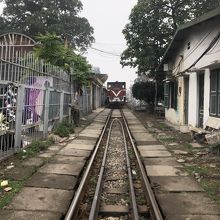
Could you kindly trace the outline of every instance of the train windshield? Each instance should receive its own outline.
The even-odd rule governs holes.
[[[108,82],[107,85],[107,89],[116,88],[121,89],[125,89],[126,87],[125,86],[125,82]]]

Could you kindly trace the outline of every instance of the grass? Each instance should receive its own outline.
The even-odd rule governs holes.
[[[166,124],[162,122],[159,122],[157,125],[157,127],[161,129],[162,129],[170,127]]]
[[[71,122],[70,124],[69,122],[64,120],[63,122],[57,124],[57,125],[54,130],[54,134],[55,134],[61,137],[69,137],[70,134],[74,132],[74,126]]]
[[[146,127],[150,133],[156,133],[155,129],[153,128]]]
[[[202,176],[207,176],[209,174],[209,170],[205,167],[191,166],[187,166],[186,169],[190,174],[190,175],[194,175],[192,174],[197,173]]]
[[[220,144],[213,144],[212,146],[211,144],[212,153],[218,155],[220,155]]]
[[[218,181],[203,180],[201,183],[202,188],[206,191],[209,196],[210,197],[214,200],[220,204],[220,193],[219,195],[220,182]]]
[[[118,203],[116,202],[118,202],[120,198],[112,194],[104,194],[102,198],[103,202],[107,204],[108,205],[114,205]]]
[[[38,153],[41,151],[45,150],[54,143],[54,140],[51,138],[44,140],[35,140],[26,148],[21,151],[16,155],[15,156],[16,160],[19,160],[21,162],[20,160],[27,159],[25,158],[33,157]],[[13,198],[15,195],[17,193],[23,188],[24,180],[17,181],[8,179],[8,185],[5,187],[10,187],[12,188],[11,191],[7,192],[5,192],[3,187],[0,186],[0,208],[2,208],[10,203]],[[4,181],[2,180],[4,179],[0,179],[0,182]],[[7,176],[6,179],[7,181]]]
[[[176,140],[175,137],[170,136],[166,135],[168,136],[162,135],[157,137],[159,138],[157,139],[164,141],[175,141]]]
[[[199,173],[199,175],[204,177],[203,179],[202,177],[200,184],[201,186],[205,191],[210,198],[215,201],[219,204],[220,204],[220,191],[219,193],[220,185],[220,181],[218,180],[214,180],[209,178],[210,171],[207,167],[189,166],[191,167],[186,167],[186,170],[192,175],[195,173]]]
[[[145,205],[146,204],[146,200],[145,195],[142,191],[142,194],[138,193],[140,194],[136,195],[136,200],[139,206],[140,205]]]
[[[44,140],[36,140],[32,141],[30,145],[26,148],[20,152],[18,154],[20,159],[32,157],[34,156],[41,151],[45,150],[54,143],[54,140],[51,138]]]
[[[188,143],[187,143],[183,145],[185,146],[183,147],[187,148],[187,150],[191,152],[193,149],[192,145]]]
[[[10,181],[9,179],[9,183],[7,187],[11,187],[12,189],[11,191],[7,192],[6,193],[2,187],[1,186],[0,195],[0,208],[2,208],[10,203],[12,199],[15,195],[17,193],[22,189],[23,185],[23,181]],[[1,183],[4,180],[0,180]]]

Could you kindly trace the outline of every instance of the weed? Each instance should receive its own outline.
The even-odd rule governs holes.
[[[207,192],[210,197],[219,203],[220,203],[220,197],[218,196],[216,195],[218,195],[218,191],[220,187],[220,183],[216,181],[205,180],[204,179],[201,183],[202,188]]]
[[[146,204],[146,200],[145,195],[144,193],[140,194],[140,192],[136,197],[137,202],[139,205],[143,205]]]
[[[112,205],[117,204],[117,203],[120,198],[117,197],[117,196],[110,194],[103,194],[102,200],[104,200],[102,201],[108,205]]]
[[[70,134],[74,132],[74,126],[71,122],[70,124],[69,122],[64,120],[63,122],[57,124],[57,125],[54,130],[54,134],[55,134],[61,137],[68,137]]]
[[[159,122],[157,125],[157,127],[161,129],[168,128],[168,126],[164,123],[163,122]]]
[[[183,147],[185,147],[190,151],[192,151],[193,148],[191,144],[187,143],[183,145],[185,146]]]
[[[188,166],[186,167],[187,171],[191,174],[189,175],[193,175],[194,173],[198,173],[198,174],[203,176],[207,176],[209,172],[207,168],[205,167],[192,166]]]
[[[150,133],[156,133],[155,129],[153,128],[147,128]]]
[[[211,144],[211,149],[213,154],[215,154],[220,155],[220,144],[213,144],[212,146]]]
[[[54,143],[54,140],[51,138],[44,140],[33,140],[29,146],[20,152],[18,154],[20,158],[20,159],[27,158],[35,156],[38,152],[45,150]]]
[[[0,208],[2,208],[11,202],[11,201],[15,194],[19,192],[22,188],[23,186],[23,182],[21,181],[10,181],[9,179],[9,184],[8,186],[12,188],[12,190],[8,192],[5,192],[2,187],[0,190]],[[0,181],[2,181],[1,179]]]
[[[96,184],[98,179],[96,176],[92,176],[90,179],[90,181],[92,184]]]
[[[163,141],[173,141],[176,139],[174,137],[170,136],[166,135],[168,136],[162,135],[161,135],[157,137],[159,138],[159,139]]]

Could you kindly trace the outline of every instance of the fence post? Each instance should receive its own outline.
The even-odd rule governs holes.
[[[21,146],[22,136],[22,113],[24,108],[24,104],[25,90],[24,85],[20,85],[18,86],[17,97],[17,107],[16,111],[15,126],[15,151],[19,151],[18,150]]]
[[[64,100],[64,92],[62,91],[60,95],[60,110],[59,121],[62,122],[63,118],[63,114]]]
[[[44,114],[44,119],[43,124],[44,122],[43,127],[43,137],[45,138],[47,137],[48,129],[49,113],[49,107],[50,91],[51,90],[47,89],[45,91],[45,99]]]
[[[72,110],[72,105],[70,102],[68,108],[69,108],[68,113],[68,122],[71,123],[72,123],[72,113],[71,108]]]

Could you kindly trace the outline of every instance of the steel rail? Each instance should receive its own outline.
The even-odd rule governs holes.
[[[110,126],[106,143],[104,154],[101,167],[99,174],[99,177],[97,183],[95,192],[94,197],[91,208],[89,216],[89,220],[93,220],[97,218],[98,214],[98,208],[100,201],[100,196],[102,189],[103,176],[105,168],[106,161],[108,149],[109,143],[110,138],[113,124],[116,119],[115,119],[111,122]]]
[[[131,200],[132,218],[134,220],[139,220],[138,210],[137,205],[136,198],[135,194],[134,187],[132,179],[132,174],[131,170],[130,161],[128,153],[128,148],[126,139],[125,134],[124,128],[121,121],[119,121],[121,126],[123,135],[125,151],[126,153],[126,158],[128,173],[129,178],[130,194],[131,195],[130,200]]]
[[[151,213],[153,220],[161,220],[165,219],[163,218],[157,202],[156,200],[150,184],[145,172],[145,170],[142,163],[138,152],[135,145],[130,131],[126,120],[123,112],[122,111],[122,116],[125,123],[126,128],[132,145],[134,151],[138,164],[144,184],[145,187],[147,191],[148,195],[147,195],[149,199],[150,203],[150,205],[152,209]]]
[[[97,184],[95,193],[94,198],[92,204],[92,206],[89,217],[89,220],[93,220],[97,218],[98,214],[98,208],[100,201],[100,196],[102,189],[102,185],[103,177],[106,161],[109,144],[113,123],[116,121],[118,121],[121,127],[122,132],[123,136],[124,145],[126,157],[127,169],[129,181],[129,187],[130,185],[129,192],[130,190],[131,207],[133,220],[139,220],[139,218],[137,206],[132,178],[131,168],[130,166],[130,162],[128,154],[127,145],[125,135],[124,128],[121,121],[119,119],[115,118],[111,123],[108,135],[108,139],[107,139],[105,151],[102,163],[102,166],[99,174],[99,178]]]
[[[87,181],[88,181],[88,177],[91,170],[92,165],[96,156],[97,152],[99,148],[100,144],[105,132],[106,132],[107,126],[111,117],[112,111],[113,110],[111,110],[107,118],[106,123],[103,129],[99,139],[97,143],[94,151],[89,161],[89,163],[84,173],[81,181],[77,190],[71,203],[67,213],[64,219],[65,220],[70,220],[75,219],[76,215],[77,215],[79,203],[80,203],[83,192],[84,189]]]

